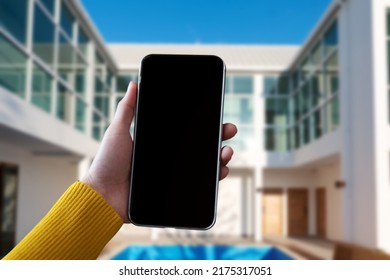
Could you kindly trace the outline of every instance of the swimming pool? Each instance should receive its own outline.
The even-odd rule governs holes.
[[[273,246],[251,246],[229,245],[134,245],[126,248],[112,258],[114,260],[292,260],[293,258],[278,248]]]

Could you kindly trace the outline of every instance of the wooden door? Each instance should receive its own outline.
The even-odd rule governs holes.
[[[262,208],[262,223],[263,231],[262,231],[264,235],[282,235],[283,229],[283,221],[282,217],[283,209],[283,201],[282,190],[264,190],[263,194],[262,203],[263,207]]]
[[[288,192],[288,235],[300,235],[300,236],[308,234],[308,193],[307,189],[300,188],[298,189],[289,189]]]
[[[316,228],[317,236],[318,236],[322,238],[326,238],[326,192],[325,188],[319,188],[317,189],[316,190]]]

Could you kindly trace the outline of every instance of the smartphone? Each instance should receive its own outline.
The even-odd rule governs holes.
[[[132,167],[130,177],[129,218],[132,223],[139,226],[164,227],[205,230],[210,228],[215,224],[219,176],[225,76],[226,68],[222,58],[213,55],[151,54],[142,59],[140,66],[138,92],[136,105],[133,141]]]

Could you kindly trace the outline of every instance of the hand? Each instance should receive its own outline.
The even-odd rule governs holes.
[[[113,121],[105,133],[98,151],[87,174],[80,180],[93,188],[102,195],[105,199],[117,212],[124,222],[128,222],[127,210],[128,208],[129,182],[129,178],[132,150],[132,139],[129,130],[134,114],[134,110],[136,102],[137,84],[130,81],[125,97],[119,103]],[[228,175],[229,171],[227,165],[233,154],[232,147],[226,146],[221,149],[221,157],[220,180],[224,179]],[[227,140],[233,137],[237,133],[237,129],[235,125],[228,123],[223,125],[223,131],[222,140]]]

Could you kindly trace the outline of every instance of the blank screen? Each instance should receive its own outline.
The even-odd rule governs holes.
[[[221,132],[225,69],[223,61],[216,56],[198,55],[149,55],[141,62],[140,79],[135,122],[133,159],[130,189],[129,212],[130,220],[138,225],[201,229],[206,229],[213,225],[215,217],[219,171],[219,158],[221,142]]]

